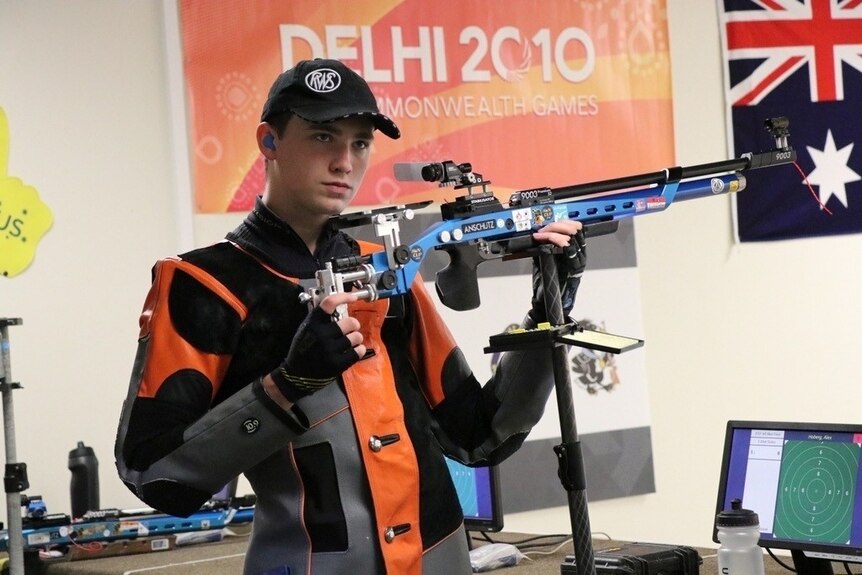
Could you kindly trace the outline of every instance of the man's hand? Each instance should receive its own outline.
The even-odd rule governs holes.
[[[574,304],[575,297],[586,263],[586,247],[582,223],[568,219],[549,224],[533,234],[534,239],[540,242],[549,243],[564,249],[563,253],[555,257],[560,285],[562,307],[564,315],[568,316]],[[534,257],[533,273],[533,289],[532,306],[529,315],[536,324],[547,321],[541,279],[541,272],[538,265],[538,261]]]
[[[560,220],[549,224],[543,227],[532,235],[539,242],[550,243],[558,247],[565,247],[570,246],[572,237],[583,229],[581,222],[570,220]]]
[[[334,381],[343,372],[363,357],[366,351],[358,319],[351,317],[346,317],[336,322],[332,316],[338,306],[357,301],[357,295],[349,293],[337,293],[325,297],[317,307],[312,310],[298,328],[286,359],[269,377],[287,401],[292,403],[323,388]],[[264,381],[265,388],[269,382]]]

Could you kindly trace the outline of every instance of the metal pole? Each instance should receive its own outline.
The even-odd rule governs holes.
[[[20,492],[28,487],[26,477],[26,466],[17,462],[16,445],[12,391],[21,386],[11,380],[10,346],[8,336],[8,326],[21,324],[21,318],[0,318],[0,369],[0,390],[2,396],[6,465],[4,484],[6,493],[8,546],[10,575],[24,575],[23,542]]]
[[[555,384],[561,431],[561,444],[555,447],[559,465],[559,475],[564,487],[567,491],[576,567],[578,575],[595,575],[595,561],[587,506],[586,483],[582,454],[576,426],[568,360],[567,346],[559,344],[552,347],[552,353]],[[551,247],[543,246],[540,250],[539,260],[545,305],[548,321],[553,326],[565,324],[562,307],[557,267]]]

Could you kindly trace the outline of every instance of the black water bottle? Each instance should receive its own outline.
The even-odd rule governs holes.
[[[99,496],[98,461],[92,448],[79,441],[76,448],[69,452],[68,467],[72,474],[70,487],[72,518],[80,518],[88,511],[100,510]]]

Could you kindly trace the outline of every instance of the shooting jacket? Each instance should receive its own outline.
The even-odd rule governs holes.
[[[517,449],[540,417],[553,384],[550,355],[546,350],[507,353],[485,387],[477,382],[419,278],[414,282],[408,295],[350,305],[350,313],[361,322],[365,345],[376,353],[349,368],[337,382],[297,402],[289,412],[282,409],[265,393],[260,379],[278,366],[288,352],[294,332],[309,310],[298,295],[328,259],[375,249],[327,227],[315,254],[259,200],[245,221],[220,243],[157,262],[141,316],[138,349],[117,435],[115,455],[119,476],[138,498],[162,512],[183,517],[193,513],[235,477],[244,472],[257,497],[244,573],[450,575],[471,573],[459,503],[443,457],[444,453],[468,464],[497,464]]]

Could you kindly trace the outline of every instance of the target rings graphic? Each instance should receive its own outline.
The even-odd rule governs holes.
[[[784,446],[779,482],[774,534],[778,537],[799,540],[847,544],[849,540],[860,448],[859,444],[843,443],[825,443],[814,441],[787,441]]]

